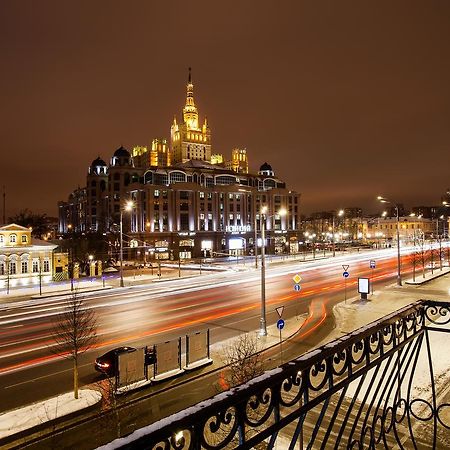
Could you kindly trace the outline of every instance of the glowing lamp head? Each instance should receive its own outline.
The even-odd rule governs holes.
[[[134,205],[133,201],[130,200],[126,202],[125,207],[124,206],[125,211],[131,211],[133,209]]]
[[[262,206],[261,209],[261,214],[266,214],[268,209],[268,207],[266,206]]]
[[[344,210],[341,209],[340,211],[339,209],[338,216],[342,216],[344,214]]]
[[[281,208],[278,213],[278,215],[283,216],[285,216],[287,214],[287,210],[285,208]]]

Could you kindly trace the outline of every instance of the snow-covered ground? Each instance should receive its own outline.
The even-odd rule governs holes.
[[[97,403],[101,400],[101,393],[97,391],[89,389],[84,389],[79,391],[79,398],[75,400],[73,392],[66,393],[53,398],[31,404],[31,405],[4,413],[0,415],[0,439],[37,426],[50,421],[89,407]]]

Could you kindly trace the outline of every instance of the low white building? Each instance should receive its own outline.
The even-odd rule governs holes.
[[[24,286],[42,283],[51,281],[53,276],[53,252],[57,246],[42,240],[31,238],[31,229],[15,224],[11,224],[0,227],[0,288],[7,289],[16,286]]]

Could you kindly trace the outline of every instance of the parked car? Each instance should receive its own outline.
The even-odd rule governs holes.
[[[128,346],[120,347],[111,350],[96,359],[94,364],[95,370],[96,370],[109,376],[115,375],[117,370],[116,365],[118,362],[119,355],[125,353],[130,353],[136,351],[136,348]],[[156,355],[153,347],[146,348],[145,359],[145,364],[148,365],[156,363]]]

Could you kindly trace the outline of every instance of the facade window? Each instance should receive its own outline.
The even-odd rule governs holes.
[[[229,194],[229,198],[231,201],[234,197],[232,193]]]
[[[232,214],[229,214],[229,219],[232,220],[234,219],[234,214],[230,213]]]
[[[22,243],[27,243],[27,235],[22,235],[21,238]]]
[[[21,266],[21,273],[27,273],[28,271],[28,262],[26,261],[22,261]]]
[[[16,240],[17,238],[15,234],[11,234],[10,237],[10,243],[14,243],[18,242]]]
[[[0,275],[4,275],[5,273],[5,265],[2,261],[0,264]]]
[[[38,261],[33,261],[32,266],[32,272],[34,273],[38,273],[39,271],[39,265]]]
[[[204,199],[205,197],[205,193],[204,192],[200,192],[199,194],[199,198]]]
[[[201,213],[200,215],[200,219],[203,220],[205,218],[205,214]]]
[[[4,242],[4,236],[2,235],[0,235],[0,244],[3,244]]]
[[[157,198],[158,198],[160,194],[159,191],[160,190],[155,190],[154,193],[154,197]]]
[[[16,262],[12,261],[11,263],[10,261],[9,267],[9,271],[10,275],[16,274]]]
[[[49,262],[48,260],[44,260],[43,265],[43,271],[45,272],[49,272],[50,270]]]

